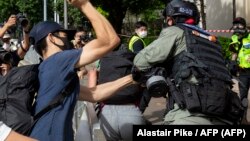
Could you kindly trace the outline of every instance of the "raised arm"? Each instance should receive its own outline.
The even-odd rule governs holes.
[[[22,44],[20,48],[18,49],[17,53],[20,58],[23,59],[25,55],[29,49],[30,45],[29,44],[29,25],[25,26],[27,27],[23,27],[23,42],[20,44]]]
[[[95,86],[94,86],[90,88],[86,87],[87,86],[82,86],[80,87],[80,91],[79,100],[87,101],[91,102],[95,102],[102,101],[110,97],[115,94],[115,93],[121,89],[126,87],[134,83],[134,82],[131,75],[129,75],[124,77],[123,77],[114,81],[109,82]]]
[[[16,20],[17,20],[15,15],[11,15],[8,20],[0,30],[0,38],[2,38],[4,34],[8,29],[16,24]]]
[[[96,34],[96,39],[93,40],[84,46],[80,59],[76,65],[77,68],[81,67],[90,63],[91,63],[100,58],[110,51],[112,50],[119,44],[120,40],[110,23],[108,22],[106,18],[99,13],[92,5],[89,1],[90,0],[68,0],[69,3],[78,8],[87,16],[91,23],[93,27]]]

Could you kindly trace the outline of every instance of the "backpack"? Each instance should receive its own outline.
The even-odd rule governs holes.
[[[11,69],[9,73],[5,76],[0,76],[0,121],[2,121],[11,128],[17,132],[23,134],[25,134],[30,127],[31,127],[33,120],[33,110],[32,105],[34,101],[35,95],[37,91],[39,86],[38,77],[38,66],[40,65],[26,65],[28,66],[15,67]]]
[[[0,121],[2,121],[11,128],[17,132],[25,135],[29,135],[37,121],[46,113],[56,107],[62,104],[64,100],[74,89],[77,81],[73,78],[66,87],[52,100],[50,102],[47,106],[37,113],[35,115],[34,111],[35,95],[37,93],[39,86],[38,72],[39,63],[34,65],[29,65],[17,67],[12,68],[9,73],[5,76],[0,76]]]
[[[131,74],[131,70],[133,65],[133,60],[135,56],[135,54],[129,50],[128,49],[127,47],[121,46],[118,49],[111,52],[107,55],[100,59],[100,69],[98,79],[98,84],[100,84],[116,80],[129,74]],[[140,99],[140,95],[136,93],[142,92],[141,91],[141,89],[139,85],[131,85],[127,87],[117,92],[118,93],[107,100],[104,101],[105,104],[119,104],[134,103]]]
[[[243,108],[240,100],[236,93],[231,90],[233,82],[232,81],[232,77],[227,67],[226,66],[226,62],[221,52],[221,47],[218,41],[210,41],[208,37],[211,35],[201,30],[196,27],[188,25],[179,25],[177,26],[183,29],[186,40],[187,51],[183,51],[172,59],[168,64],[172,69],[170,75],[178,86],[178,90],[181,94],[179,99],[185,99],[180,103],[184,103],[184,107],[191,112],[197,113],[203,113],[209,115],[223,118],[231,121],[237,124],[241,120],[243,112]],[[191,75],[195,80],[190,81]],[[178,101],[175,98],[174,101]],[[200,34],[195,34],[198,32]]]

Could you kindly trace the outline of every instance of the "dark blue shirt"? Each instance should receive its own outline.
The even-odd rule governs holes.
[[[41,117],[35,125],[31,133],[31,137],[33,137],[41,141],[72,141],[73,139],[72,118],[77,96],[79,92],[79,79],[75,78],[77,77],[75,66],[80,57],[82,50],[69,50],[65,51],[59,52],[51,56],[41,63],[39,67],[39,77],[40,87],[38,93],[35,110],[36,114],[49,104],[49,102],[55,98],[67,85],[73,78],[77,80],[78,82],[76,82],[77,86],[76,87],[70,96],[66,97],[63,104],[51,110]]]

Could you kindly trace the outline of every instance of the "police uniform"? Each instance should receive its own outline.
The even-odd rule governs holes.
[[[187,50],[185,34],[184,36],[184,30],[176,26],[170,26],[170,27],[163,29],[158,39],[157,39],[140,52],[137,54],[134,60],[134,64],[140,69],[138,70],[146,70],[157,64],[173,59],[174,57],[178,55],[182,52]],[[173,109],[170,110],[166,115],[164,120],[164,124],[206,124],[211,125],[226,124],[231,123],[226,120],[219,118],[200,113],[189,112],[187,109],[181,109],[175,102]],[[192,76],[189,80],[194,82],[198,80],[195,80]],[[171,69],[173,68],[168,68],[168,66],[163,66],[167,69]]]

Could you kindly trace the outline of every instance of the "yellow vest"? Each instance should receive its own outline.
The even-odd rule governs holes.
[[[242,46],[239,52],[238,57],[239,66],[242,68],[250,68],[250,33],[247,38],[243,38],[242,41]]]
[[[143,43],[144,47],[146,47],[146,45],[144,41],[139,37],[135,35],[130,39],[129,44],[129,50],[133,52],[134,52],[133,47],[134,43],[139,40],[141,40]]]

